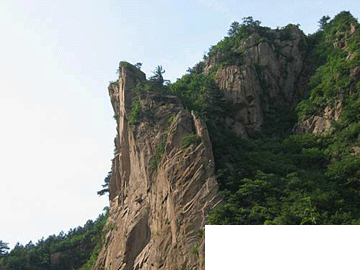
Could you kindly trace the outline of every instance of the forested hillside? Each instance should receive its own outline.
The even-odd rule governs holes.
[[[0,269],[13,270],[61,270],[80,269],[87,270],[92,268],[96,261],[100,249],[104,240],[104,235],[103,228],[107,219],[108,213],[99,215],[96,221],[88,220],[84,226],[71,229],[66,233],[61,232],[57,235],[51,235],[45,239],[43,238],[34,243],[31,241],[25,245],[18,243],[15,246],[9,253],[6,252],[0,253]]]
[[[331,20],[325,16],[319,21],[320,29],[315,33],[307,36],[303,35],[297,24],[275,29],[261,26],[260,21],[254,21],[252,17],[244,18],[242,24],[236,22],[232,24],[227,37],[211,48],[202,61],[188,69],[188,73],[176,82],[160,88],[150,82],[137,88],[146,91],[159,91],[178,96],[187,110],[194,110],[204,118],[208,127],[214,152],[216,176],[224,202],[215,209],[208,220],[212,224],[360,224],[359,202],[360,174],[359,136],[360,132],[360,104],[359,93],[360,87],[359,22],[348,12],[342,12]],[[222,74],[234,70],[238,72],[244,70],[249,74],[252,68],[256,71],[252,74],[260,81],[260,103],[264,105],[259,110],[260,128],[256,128],[256,121],[245,123],[245,131],[238,132],[230,122],[235,122],[232,118],[238,106],[244,106],[227,97],[229,89],[221,89]],[[291,103],[281,96],[289,93],[276,93],[267,73],[273,72],[267,66],[254,63],[253,58],[266,44],[275,55],[275,60],[284,66],[279,82],[287,80],[295,67],[296,55],[285,56],[287,45],[297,38],[298,55],[303,55],[302,66],[297,78],[302,78],[301,82],[293,80]],[[244,90],[247,86],[245,79],[239,87]],[[234,82],[224,81],[226,85]]]
[[[360,157],[359,153],[360,133],[360,101],[359,96],[360,84],[359,79],[360,71],[360,39],[359,24],[349,12],[342,12],[333,19],[324,16],[320,21],[320,30],[306,37],[307,44],[306,65],[305,70],[310,73],[309,84],[300,102],[295,109],[279,105],[263,111],[264,119],[261,132],[247,138],[240,138],[226,127],[222,121],[216,121],[218,113],[208,110],[210,116],[207,121],[212,141],[216,164],[216,172],[222,195],[225,199],[225,203],[217,208],[211,216],[210,223],[215,224],[360,224],[359,204],[360,172]],[[211,50],[208,57],[216,51],[224,51],[229,55],[211,69],[218,68],[218,65],[228,65],[234,63],[233,55],[236,51],[236,41],[245,39],[254,31],[258,32],[262,39],[269,39],[274,31],[262,27],[257,24],[253,25],[244,24],[236,29],[235,34],[223,40]],[[287,29],[294,26],[288,26],[279,30],[284,39],[291,38]],[[320,126],[317,130],[313,127]],[[226,114],[226,110],[221,111]]]

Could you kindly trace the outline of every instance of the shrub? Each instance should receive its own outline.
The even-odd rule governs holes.
[[[162,158],[162,156],[165,150],[166,141],[166,137],[164,137],[159,143],[156,148],[156,152],[154,156],[150,159],[150,167],[152,168],[153,172],[156,172],[158,168],[158,166]]]
[[[189,110],[193,110],[201,114],[205,113],[206,111],[216,103],[219,93],[219,91],[213,79],[203,74],[185,74],[181,79],[174,83],[169,85],[169,92],[179,97],[184,107]]]
[[[187,134],[189,135],[185,135],[181,140],[180,145],[183,150],[184,150],[189,147],[189,146],[193,144],[197,145],[197,144],[201,143],[201,139],[199,135],[195,134]]]
[[[131,110],[131,112],[129,116],[129,124],[134,125],[137,123],[138,123],[141,113],[141,106],[140,101],[138,96],[135,96],[132,101]]]
[[[193,247],[190,252],[191,254],[195,254],[198,258],[199,252],[199,245],[197,245]]]

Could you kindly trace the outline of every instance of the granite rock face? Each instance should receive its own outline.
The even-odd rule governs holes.
[[[204,269],[204,228],[209,211],[219,202],[218,187],[214,174],[214,161],[211,144],[205,123],[193,113],[185,111],[178,97],[156,93],[146,92],[134,93],[133,88],[140,82],[145,81],[145,74],[126,62],[120,62],[120,81],[109,85],[109,92],[114,110],[118,118],[117,136],[115,140],[116,149],[112,167],[112,176],[110,182],[110,213],[106,228],[107,232],[105,243],[99,255],[95,269]],[[136,121],[130,120],[134,99],[140,104],[141,112],[137,114]]]
[[[215,77],[216,82],[224,94],[226,99],[235,105],[235,110],[232,116],[226,120],[234,131],[242,137],[247,137],[252,134],[261,131],[261,127],[264,121],[264,114],[271,106],[280,105],[293,109],[307,90],[307,85],[309,78],[309,67],[306,63],[307,43],[306,38],[302,31],[295,26],[290,29],[289,38],[284,40],[275,34],[275,39],[271,41],[260,36],[259,33],[255,32],[242,42],[242,44],[235,50],[242,53],[242,64],[226,66],[217,70]],[[206,64],[205,73],[209,73],[211,68],[217,65],[216,60],[217,54],[208,60]]]

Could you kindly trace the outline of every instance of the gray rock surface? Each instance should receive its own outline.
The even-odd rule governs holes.
[[[309,75],[306,64],[306,60],[307,44],[305,35],[295,26],[290,29],[291,38],[287,40],[282,40],[277,36],[273,41],[263,38],[256,32],[249,36],[239,47],[236,51],[243,52],[243,64],[226,66],[217,70],[215,80],[224,94],[226,99],[235,105],[235,110],[231,119],[226,120],[230,127],[240,136],[245,137],[261,130],[262,125],[264,121],[264,113],[268,110],[270,106],[279,105],[283,105],[293,109],[307,90],[307,86]],[[216,55],[207,61],[205,73],[209,73],[211,68],[216,66]]]

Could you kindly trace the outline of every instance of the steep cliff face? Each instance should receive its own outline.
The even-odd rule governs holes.
[[[110,185],[110,213],[107,225],[108,231],[104,245],[97,262],[95,269],[204,269],[204,228],[209,210],[213,208],[219,200],[217,194],[218,186],[214,176],[214,160],[210,141],[206,126],[202,120],[194,114],[184,110],[178,98],[174,96],[148,92],[135,93],[134,88],[138,83],[145,81],[145,74],[130,64],[121,61],[119,82],[109,85],[109,92],[114,110],[118,120],[115,155],[113,161]]]
[[[260,132],[264,121],[264,114],[273,110],[274,106],[283,106],[290,110],[294,108],[306,91],[309,78],[310,68],[306,61],[306,55],[308,46],[305,35],[295,26],[290,25],[284,30],[270,30],[265,34],[260,31],[255,31],[247,38],[242,41],[239,46],[232,47],[231,50],[238,55],[240,65],[225,65],[225,67],[220,66],[215,75],[215,79],[221,90],[223,90],[226,99],[235,105],[235,110],[233,114],[226,119],[226,123],[240,136],[245,138],[254,133]],[[223,63],[217,61],[222,57],[220,52],[210,57],[206,64],[205,73],[211,72],[211,69]]]

